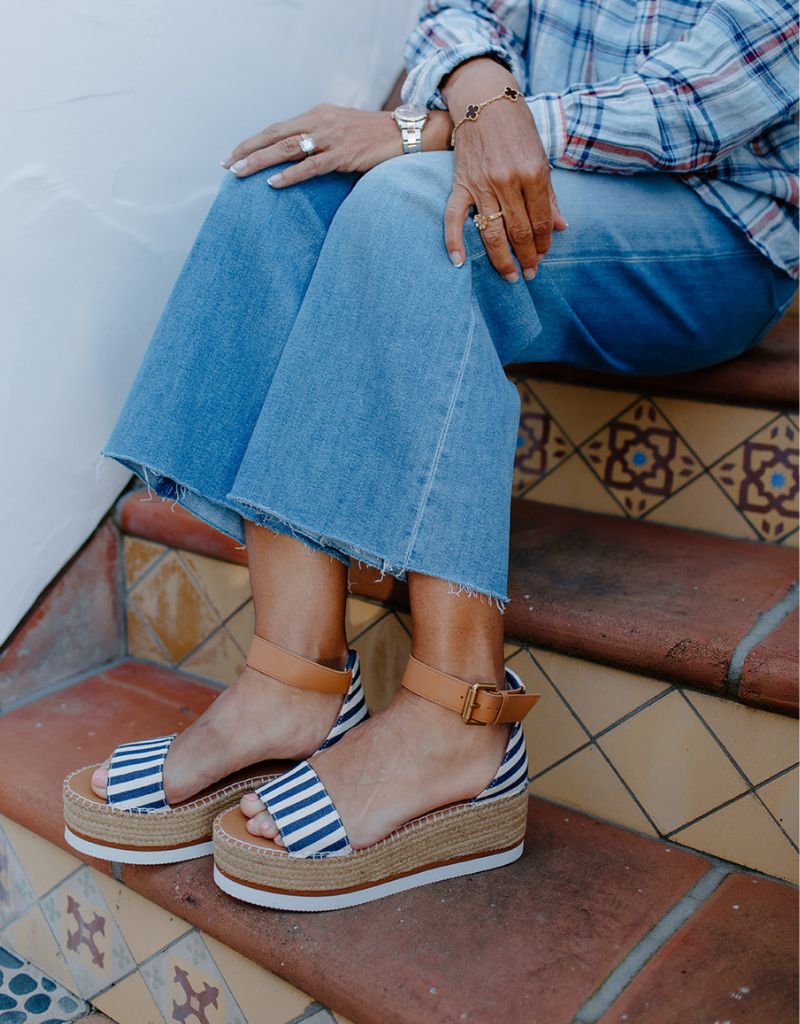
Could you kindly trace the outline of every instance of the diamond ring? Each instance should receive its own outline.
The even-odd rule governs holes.
[[[312,136],[304,132],[300,137],[298,144],[302,152],[307,156],[313,154],[316,149],[316,145]]]

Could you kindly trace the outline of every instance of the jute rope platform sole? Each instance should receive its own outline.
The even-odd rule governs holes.
[[[261,840],[246,831],[246,819],[236,807],[221,814],[214,823],[215,882],[222,890],[239,899],[259,906],[298,911],[324,911],[358,905],[425,884],[495,868],[515,861],[522,855],[528,803],[527,792],[482,803],[462,803],[427,815],[406,824],[376,845],[341,856],[297,858],[268,840]]]
[[[102,859],[131,864],[165,864],[197,858],[212,853],[213,822],[217,815],[238,803],[241,796],[276,777],[291,764],[285,762],[274,762],[263,765],[263,770],[251,769],[238,773],[194,798],[176,806],[144,814],[119,809],[102,800],[91,788],[91,776],[96,766],[85,767],[66,777],[63,786],[63,801],[66,841],[79,852]]]

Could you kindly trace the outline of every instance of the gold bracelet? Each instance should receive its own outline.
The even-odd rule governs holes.
[[[464,117],[454,125],[451,135],[450,144],[450,148],[454,147],[456,133],[459,127],[467,121],[476,121],[481,110],[488,105],[502,99],[506,99],[516,102],[521,94],[519,90],[507,85],[503,92],[484,101],[478,104],[470,104],[467,108]]]

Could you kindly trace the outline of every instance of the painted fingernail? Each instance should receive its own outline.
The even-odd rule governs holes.
[[[283,181],[283,177],[282,173],[278,173],[273,175],[267,179],[268,183],[272,186],[277,186]]]
[[[248,165],[248,158],[243,158],[232,165],[230,169],[233,173],[238,173],[245,169]]]
[[[226,169],[230,167],[232,162],[234,158],[232,152],[222,160],[220,162],[222,166],[226,168]]]
[[[518,273],[516,271],[504,276],[505,280],[510,283],[514,283],[518,281],[519,277]]]
[[[523,270],[523,279],[527,281],[531,280],[536,277],[537,272],[537,268],[527,269]]]
[[[449,253],[449,255],[452,262],[455,267],[459,268],[463,265],[464,261],[462,256],[460,252],[454,251]]]

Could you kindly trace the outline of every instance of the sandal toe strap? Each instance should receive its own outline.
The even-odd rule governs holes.
[[[163,767],[171,744],[177,733],[155,739],[126,743],[117,747],[112,755],[108,768],[107,803],[118,809],[141,812],[167,809],[168,805],[163,786]]]
[[[285,848],[290,856],[301,858],[339,856],[353,853],[345,828],[329,794],[313,768],[305,761],[279,778],[260,788],[257,792],[279,829]]]

